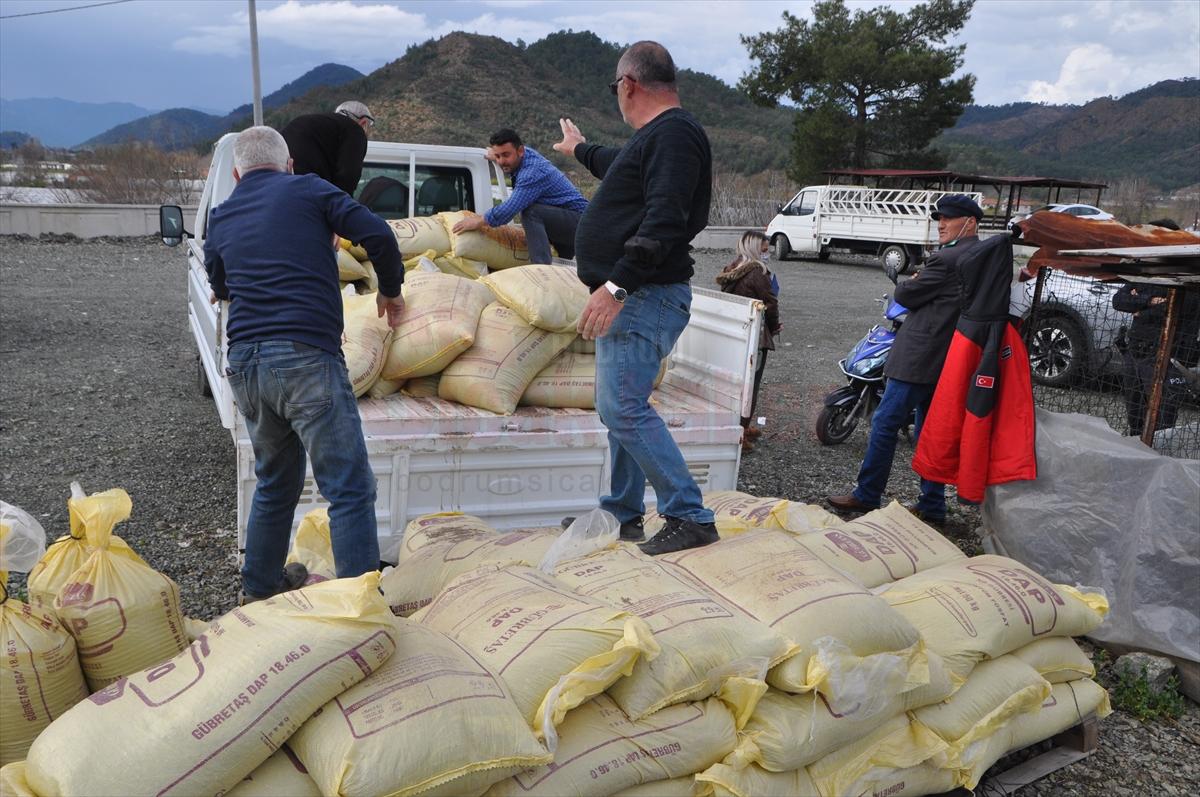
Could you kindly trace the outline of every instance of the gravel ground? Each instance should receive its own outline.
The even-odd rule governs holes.
[[[237,596],[235,460],[233,446],[211,403],[196,391],[194,346],[186,321],[184,255],[151,239],[56,241],[0,237],[0,352],[3,366],[0,381],[0,495],[38,518],[51,536],[66,533],[69,484],[77,480],[90,492],[120,485],[133,496],[133,515],[118,531],[148,562],[180,583],[186,613],[207,620],[233,607]],[[827,494],[846,492],[852,485],[867,444],[863,428],[841,446],[820,446],[812,429],[824,394],[843,383],[836,363],[881,313],[875,300],[891,288],[872,261],[837,257],[827,263],[792,261],[775,265],[782,285],[781,310],[784,331],[777,351],[770,356],[757,415],[767,416],[766,432],[754,451],[744,458],[738,487],[749,492],[817,503]],[[1020,795],[1191,795],[1200,781],[1200,709],[1190,702],[1180,721],[1144,724],[1117,711],[1103,724],[1097,753],[1020,791]],[[947,533],[968,553],[977,553],[978,512],[951,501]],[[908,466],[911,448],[901,441],[889,495],[905,501],[916,497],[917,479]],[[725,252],[699,252],[695,285],[708,286],[729,257]]]

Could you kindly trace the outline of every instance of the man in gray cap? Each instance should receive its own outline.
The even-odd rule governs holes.
[[[367,147],[368,135],[376,122],[367,106],[359,101],[347,101],[340,104],[333,113],[306,114],[295,118],[280,131],[287,143],[295,175],[314,174],[353,196],[357,188]]]
[[[861,466],[855,489],[850,494],[826,497],[828,504],[842,512],[864,512],[879,508],[890,475],[898,433],[906,424],[911,413],[916,410],[914,438],[919,435],[951,342],[960,311],[958,263],[964,254],[980,244],[976,227],[983,214],[977,203],[963,194],[941,197],[930,217],[937,221],[940,249],[931,255],[924,268],[913,278],[897,284],[892,297],[909,311],[889,354],[884,373],[888,380],[880,404],[874,413],[866,456]],[[923,520],[940,526],[945,521],[946,509],[943,484],[922,480],[919,500],[907,508]]]

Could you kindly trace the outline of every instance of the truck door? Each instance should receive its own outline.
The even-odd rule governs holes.
[[[818,192],[816,188],[805,188],[783,210],[791,247],[795,252],[813,252],[820,251],[817,208]]]

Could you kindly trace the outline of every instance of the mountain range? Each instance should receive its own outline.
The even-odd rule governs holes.
[[[39,140],[44,146],[60,148],[74,147],[89,138],[121,124],[145,117],[155,111],[128,103],[87,103],[55,98],[30,98],[14,100],[0,99],[0,130],[23,133]]]

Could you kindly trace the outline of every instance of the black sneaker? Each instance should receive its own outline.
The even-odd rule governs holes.
[[[719,538],[715,523],[702,524],[679,518],[664,516],[667,524],[651,540],[638,546],[641,551],[650,556],[655,556],[708,545],[717,542]]]
[[[644,525],[644,519],[641,515],[631,520],[621,524],[619,532],[619,540],[623,542],[640,542],[645,540]],[[577,518],[573,516],[562,518],[561,526],[565,531]]]

